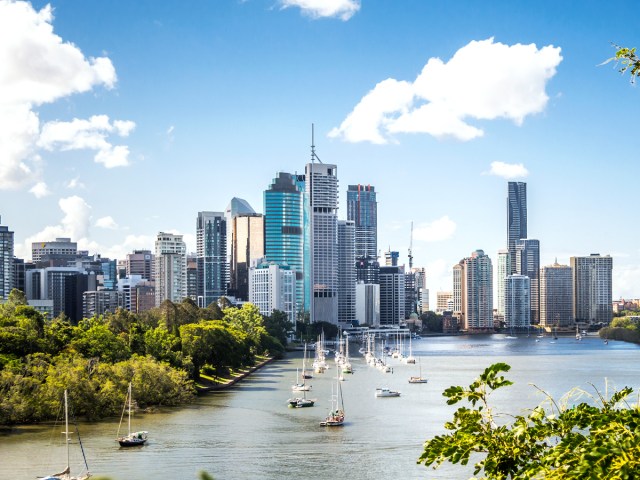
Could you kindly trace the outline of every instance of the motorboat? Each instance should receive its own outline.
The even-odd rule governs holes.
[[[398,391],[390,390],[389,388],[385,387],[380,387],[382,388],[377,388],[375,392],[375,397],[379,398],[390,397],[398,397],[402,394]]]

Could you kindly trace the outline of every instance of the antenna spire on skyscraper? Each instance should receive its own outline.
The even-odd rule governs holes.
[[[311,151],[311,161],[313,164],[314,160],[316,160],[321,163],[323,163],[319,158],[315,152],[314,135],[314,125],[312,122],[312,126]]]

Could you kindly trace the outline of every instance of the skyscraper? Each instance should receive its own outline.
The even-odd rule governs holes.
[[[260,262],[256,261],[249,271],[249,301],[258,307],[261,314],[267,316],[271,315],[275,309],[284,312],[287,316],[288,320],[293,323],[296,321],[296,290],[295,272],[289,265],[279,265],[275,263]]]
[[[248,300],[249,288],[249,269],[253,261],[264,258],[264,217],[260,214],[255,213],[253,214],[240,214],[233,217],[232,222],[231,260],[230,267],[230,294],[242,300]]]
[[[154,260],[152,252],[149,250],[135,250],[131,253],[126,255],[125,266],[127,276],[138,275],[143,279],[150,280],[154,280],[153,269],[153,264]]]
[[[355,249],[356,229],[353,221],[348,220],[346,221],[338,221],[338,279],[339,285],[338,308],[338,321],[342,324],[351,324],[356,318],[356,278]]]
[[[497,269],[497,277],[496,281],[497,287],[497,311],[498,315],[503,316],[505,315],[505,286],[506,278],[511,272],[508,250],[498,250]]]
[[[308,299],[305,301],[305,281],[304,260],[305,238],[304,231],[305,227],[304,204],[304,176],[281,172],[273,180],[268,189],[264,191],[264,242],[265,258],[269,263],[273,262],[279,265],[289,265],[295,274],[296,286],[296,311],[308,310]]]
[[[574,316],[576,322],[582,322],[590,324],[601,323],[607,324],[611,322],[612,316],[612,259],[609,255],[591,254],[590,256],[576,257],[570,257],[573,279],[573,286]]]
[[[375,187],[366,185],[348,185],[347,196],[347,219],[353,221],[355,225],[355,254],[357,265],[357,279],[366,283],[377,283],[379,264],[377,258],[377,205]]]
[[[506,276],[505,287],[505,325],[509,328],[522,328],[529,327],[531,323],[530,320],[531,309],[530,302],[530,280],[528,276],[517,274]]]
[[[221,297],[227,294],[227,287],[229,280],[229,265],[227,261],[227,242],[226,238],[227,232],[226,220],[223,212],[214,212],[204,211],[198,213],[196,229],[196,246],[198,277],[198,306],[204,308],[216,301]]]
[[[464,275],[462,281],[463,285],[462,310],[467,330],[473,331],[493,329],[493,279],[492,264],[490,258],[481,250],[477,250],[468,258],[464,259]]]
[[[527,275],[530,280],[530,299],[531,311],[530,320],[532,324],[539,324],[540,298],[539,292],[540,290],[540,279],[539,275],[540,265],[540,251],[539,240],[533,239],[520,239],[516,241],[516,246],[515,263],[516,274]]]
[[[309,204],[310,220],[309,240],[310,248],[310,276],[312,288],[312,298],[310,312],[312,322],[323,321],[338,323],[338,269],[337,226],[338,188],[337,169],[336,165],[319,163],[307,163],[305,171],[305,187]]]
[[[159,307],[164,300],[169,300],[176,303],[181,301],[187,294],[186,271],[186,245],[183,240],[183,236],[163,232],[159,232],[156,239],[155,246],[155,305]]]
[[[6,300],[14,285],[14,232],[10,231],[7,226],[0,225],[0,301]]]
[[[540,325],[546,327],[568,327],[574,325],[573,306],[573,289],[572,268],[567,265],[561,265],[557,263],[540,268]]]
[[[380,282],[380,325],[398,326],[405,318],[405,276],[402,268],[395,266],[380,267],[380,272],[379,276]]]
[[[522,182],[508,182],[507,215],[508,236],[507,241],[508,249],[511,261],[510,270],[509,274],[516,273],[515,258],[515,248],[516,240],[527,238],[527,206],[526,183]]]

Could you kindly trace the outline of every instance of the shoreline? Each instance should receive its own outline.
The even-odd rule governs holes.
[[[256,371],[268,364],[276,360],[276,357],[270,357],[249,368],[248,370],[233,378],[223,383],[220,383],[207,386],[200,386],[196,385],[196,394],[206,393],[219,391],[224,390],[234,385]]]

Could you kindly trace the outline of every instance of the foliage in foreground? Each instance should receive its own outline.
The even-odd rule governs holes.
[[[640,467],[640,411],[637,405],[630,405],[625,401],[633,391],[628,387],[615,393],[608,399],[598,394],[591,404],[583,402],[569,407],[560,405],[549,397],[546,403],[536,407],[525,416],[513,416],[510,422],[504,423],[504,416],[495,413],[489,403],[489,396],[493,391],[513,384],[501,374],[510,370],[510,365],[498,363],[486,368],[484,373],[468,387],[452,386],[443,392],[449,406],[464,401],[471,407],[461,406],[444,426],[450,433],[436,436],[425,443],[424,450],[418,462],[436,468],[445,462],[467,465],[471,459],[474,463],[474,475],[482,474],[485,479],[635,479]]]
[[[623,74],[629,71],[631,76],[631,83],[635,83],[635,78],[640,76],[640,59],[636,53],[636,48],[630,48],[613,45],[617,50],[615,56],[604,62],[606,64],[614,60],[619,67],[619,72]]]

